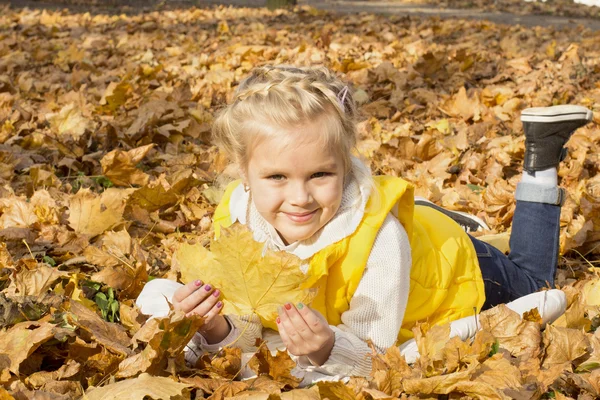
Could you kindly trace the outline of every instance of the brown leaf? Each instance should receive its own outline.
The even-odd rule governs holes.
[[[0,353],[8,358],[8,364],[4,365],[4,360],[0,359],[0,366],[9,370],[14,374],[18,375],[21,363],[27,359],[40,345],[54,337],[54,336],[60,329],[53,325],[47,322],[37,323],[23,322],[14,326],[9,330],[0,332]]]
[[[125,355],[130,355],[131,351],[128,347],[131,341],[124,328],[118,324],[105,321],[97,314],[80,303],[76,301],[70,301],[66,307],[72,316],[69,319],[70,323],[78,327],[92,339],[109,349],[117,353]]]
[[[234,381],[228,381],[217,388],[214,392],[208,399],[215,400],[224,400],[227,398],[234,396],[239,393],[247,389],[248,388],[248,384],[244,382]]]
[[[517,357],[522,356],[525,360],[529,357],[538,357],[540,350],[541,335],[539,325],[528,321],[522,320],[519,314],[511,310],[504,305],[500,305],[482,312],[479,319],[482,329],[487,331],[497,338],[501,348],[507,349],[513,356]]]
[[[341,382],[326,382],[318,382],[317,385],[321,398],[335,399],[342,400],[355,400],[355,394],[346,386]]]
[[[85,118],[74,103],[70,103],[62,108],[58,113],[47,114],[46,119],[50,122],[52,130],[55,132],[61,137],[67,136],[75,140],[79,139],[90,126],[90,122]]]
[[[546,353],[542,366],[548,368],[557,364],[562,365],[570,362],[586,354],[588,348],[590,344],[588,337],[582,330],[559,327],[555,327],[549,324],[544,332],[543,337],[543,341],[546,348]]]
[[[481,118],[482,106],[479,100],[477,93],[474,93],[469,97],[464,87],[461,87],[456,95],[455,95],[445,103],[444,110],[447,114],[455,117],[459,117],[466,121],[470,120],[477,121]]]
[[[142,400],[147,397],[158,399],[170,399],[174,400],[178,399],[182,400],[190,395],[187,389],[189,385],[177,382],[170,378],[154,376],[144,373],[142,373],[138,378],[125,380],[107,385],[102,387],[88,389],[84,398],[90,400],[116,400],[126,398],[132,400]]]
[[[52,380],[57,381],[62,380],[66,378],[70,378],[80,372],[81,366],[80,364],[72,360],[66,360],[68,361],[57,370],[52,372],[42,371],[35,373],[26,378],[26,383],[37,389],[43,387],[47,382]]]
[[[295,389],[288,392],[283,392],[280,396],[282,400],[320,400],[321,398],[317,384],[309,389]]]
[[[14,271],[12,278],[12,284],[20,295],[25,296],[29,295],[34,296],[38,296],[47,292],[58,279],[68,276],[67,272],[60,271],[46,264],[38,264],[34,269],[30,269],[23,267]]]
[[[135,253],[135,257],[127,257],[127,255],[122,253],[116,247],[105,247],[107,254],[119,261],[119,265],[107,266],[100,271],[91,276],[92,280],[104,283],[113,288],[120,290],[120,299],[131,299],[135,298],[139,295],[148,279],[147,266],[145,258],[138,244],[136,244],[131,251]]]
[[[203,318],[196,315],[188,318],[182,311],[173,311],[163,318],[156,318],[148,320],[133,337],[132,341],[138,348],[138,341],[147,343],[144,350],[122,361],[119,366],[118,377],[132,377],[144,372],[158,373],[165,369],[169,358],[182,357],[183,350],[203,323]]]
[[[0,199],[0,229],[4,229],[14,227],[26,228],[38,222],[38,218],[35,213],[32,205],[23,199],[15,197]]]
[[[103,174],[114,184],[118,186],[125,186],[136,185],[143,186],[147,184],[150,176],[140,170],[136,166],[154,146],[154,144],[147,145],[133,149],[126,152],[121,150],[114,150],[108,153],[102,158],[101,162]]]
[[[250,360],[247,365],[259,376],[265,374],[273,378],[274,380],[292,388],[296,388],[302,380],[295,377],[291,374],[292,369],[295,368],[296,364],[286,351],[277,350],[277,353],[274,357],[264,342],[263,342],[258,345],[258,350]]]
[[[214,357],[210,358],[208,364],[211,370],[226,378],[232,378],[238,375],[242,365],[242,353],[240,348],[232,347],[225,347]]]
[[[126,199],[132,191],[115,189],[110,188],[103,192],[101,196],[96,196],[88,189],[82,189],[75,195],[71,199],[69,206],[70,212],[69,219],[69,224],[76,232],[92,236],[96,236],[122,223],[122,218]]]

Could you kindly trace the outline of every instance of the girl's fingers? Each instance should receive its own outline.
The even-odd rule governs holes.
[[[301,311],[308,309],[301,303],[298,305],[302,307],[299,311],[294,304],[286,303],[283,308],[284,313],[286,314],[292,325],[295,330],[300,337],[306,341],[310,341],[314,337],[314,333],[309,326],[305,320],[304,315],[302,315]]]
[[[302,318],[304,322],[312,333],[313,334],[320,334],[329,327],[327,322],[321,314],[307,306],[302,303],[299,303],[296,308],[297,312]]]
[[[204,284],[201,280],[197,280],[192,282],[191,282],[183,286],[176,291],[175,292],[173,296],[173,301],[176,302],[181,302],[200,287]]]
[[[212,323],[217,315],[219,315],[223,308],[223,304],[222,301],[217,301],[217,302],[204,316],[205,320],[204,321],[204,325],[199,329],[202,330],[208,330],[212,328]]]
[[[282,327],[285,333],[285,336],[288,340],[288,349],[290,345],[299,346],[303,340],[303,339],[298,333],[292,322],[285,311],[280,308],[279,315],[276,322],[281,336]]]
[[[186,306],[183,309],[190,313],[196,314],[201,316],[205,316],[217,303],[219,300],[220,292],[218,289],[213,291],[212,287],[209,285],[205,285],[189,296],[181,304]]]
[[[285,328],[279,321],[278,323],[278,331],[283,343],[289,351],[293,345],[294,345],[292,341],[289,337]]]

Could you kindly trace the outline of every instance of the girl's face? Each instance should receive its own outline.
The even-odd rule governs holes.
[[[245,183],[249,185],[255,206],[264,219],[272,225],[286,244],[310,238],[334,217],[341,203],[345,172],[342,157],[324,144],[326,125],[321,117],[312,122],[308,122],[299,127],[287,129],[275,126],[264,127],[277,135],[263,135],[252,148],[245,173]]]

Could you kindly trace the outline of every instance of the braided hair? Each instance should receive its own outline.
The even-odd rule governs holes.
[[[352,171],[351,153],[356,144],[356,106],[348,86],[330,71],[323,67],[297,67],[280,65],[258,67],[253,70],[250,75],[239,84],[234,94],[233,102],[219,112],[213,125],[212,132],[214,142],[244,169],[248,164],[251,147],[255,135],[263,133],[259,126],[266,124],[271,126],[288,127],[300,126],[305,123],[325,116],[328,127],[325,142],[335,150],[340,152],[347,172]]]

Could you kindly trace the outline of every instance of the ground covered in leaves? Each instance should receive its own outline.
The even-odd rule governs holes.
[[[600,47],[600,34],[584,30],[527,29],[481,22],[362,15],[340,18],[308,8],[273,12],[262,9],[187,9],[127,15],[95,15],[8,8],[0,7],[0,383],[0,399],[70,399],[84,395],[90,399],[127,398],[222,398],[234,395],[258,398],[434,398],[441,394],[454,398],[597,398],[600,394],[599,280],[593,270],[600,253]],[[211,216],[223,185],[234,173],[211,143],[209,132],[214,112],[231,97],[233,89],[253,66],[267,63],[329,66],[351,82],[362,111],[359,150],[375,173],[397,174],[416,184],[418,194],[446,207],[480,215],[500,235],[508,231],[514,208],[513,192],[520,177],[524,146],[518,111],[529,106],[575,103],[594,109],[595,122],[578,131],[569,143],[570,154],[560,168],[561,184],[569,190],[562,216],[560,284],[569,296],[567,314],[542,332],[534,311],[523,322],[501,306],[487,312],[481,318],[482,331],[469,343],[443,339],[447,328],[416,329],[422,359],[409,367],[395,349],[374,358],[373,376],[353,379],[347,384],[320,384],[301,390],[290,373],[291,364],[284,352],[272,357],[261,345],[251,365],[261,376],[245,382],[234,381],[240,366],[240,354],[234,349],[201,358],[195,368],[185,367],[181,351],[202,321],[176,314],[146,323],[132,302],[150,277],[180,278],[172,257],[183,242],[207,244],[211,235]]]

